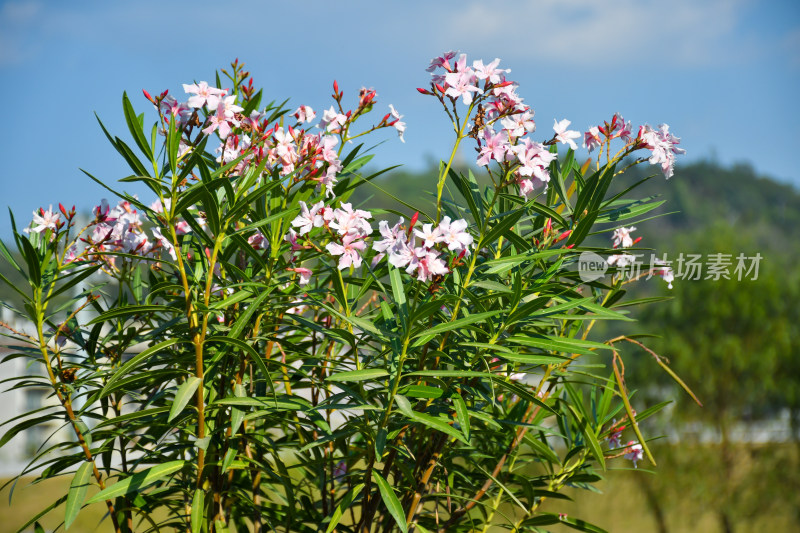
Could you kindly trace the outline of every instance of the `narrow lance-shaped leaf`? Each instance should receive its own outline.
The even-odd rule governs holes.
[[[194,376],[190,376],[186,380],[178,389],[173,400],[173,403],[167,420],[170,421],[174,418],[181,412],[192,397],[202,381],[201,378]]]
[[[393,489],[386,480],[377,471],[373,471],[372,475],[374,476],[384,503],[392,517],[394,518],[398,526],[403,533],[407,533],[407,526],[402,506]]]
[[[83,504],[93,471],[94,463],[85,460],[78,469],[73,478],[67,495],[67,499],[65,507],[65,519],[64,526],[67,530],[77,517]]]
[[[131,492],[138,491],[146,488],[159,480],[172,474],[182,469],[187,461],[177,460],[155,466],[132,475],[103,490],[88,500],[90,504],[115,498],[119,496],[123,496]]]

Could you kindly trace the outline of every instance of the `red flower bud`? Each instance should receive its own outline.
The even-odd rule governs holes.
[[[419,211],[417,211],[412,217],[410,221],[408,230],[407,235],[410,236],[413,229],[416,224],[419,217]]]
[[[571,234],[572,230],[567,230],[558,236],[553,242],[555,243],[559,242],[567,237]]]
[[[421,94],[428,95],[432,94],[431,92],[423,88],[417,88],[417,91],[421,93]]]
[[[333,87],[335,95],[338,95],[339,93],[339,89],[338,82],[335,80],[334,79],[333,86]]]
[[[143,89],[142,91],[145,97],[152,103],[154,103],[154,101],[152,97],[149,93],[148,91]]]

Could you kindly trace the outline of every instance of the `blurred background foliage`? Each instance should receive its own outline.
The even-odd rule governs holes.
[[[676,280],[671,291],[660,278],[629,284],[634,297],[670,296],[669,302],[630,309],[642,332],[657,332],[657,337],[638,339],[666,359],[704,404],[701,409],[655,364],[651,355],[634,344],[619,347],[624,359],[628,386],[638,390],[633,403],[641,409],[666,397],[675,400],[672,406],[648,421],[651,433],[665,436],[653,445],[659,465],[656,476],[644,471],[625,470],[608,472],[603,495],[582,495],[578,502],[550,501],[549,511],[579,514],[610,531],[711,531],[790,530],[800,524],[800,307],[800,191],[758,174],[745,163],[727,169],[712,162],[698,162],[680,167],[668,182],[656,175],[639,188],[641,197],[658,196],[666,202],[656,211],[665,215],[637,224],[638,251],[648,257],[651,251],[673,261],[681,254],[732,254],[731,280]],[[396,198],[421,206],[434,204],[433,198],[423,196],[438,172],[433,163],[428,171],[412,172],[396,169],[376,180],[377,187],[360,187],[351,201],[373,209],[397,209]],[[757,280],[737,280],[733,270],[739,252],[749,257],[761,254]],[[621,190],[648,176],[651,169],[636,167],[612,186]],[[594,339],[603,340],[616,336],[613,324],[598,323],[593,332]],[[36,487],[15,493],[15,506],[25,506],[28,499],[39,500]],[[92,530],[100,517],[85,516],[79,530]],[[610,230],[593,236],[597,245],[609,246]],[[14,295],[2,292],[0,300],[10,302]],[[1,532],[13,527],[13,518],[0,528]],[[52,483],[46,489],[56,492],[64,488]],[[23,225],[28,218],[18,212],[18,223]]]
[[[790,531],[800,524],[800,302],[800,190],[758,174],[750,165],[742,164],[727,168],[708,161],[681,166],[670,181],[657,174],[637,190],[641,197],[656,196],[665,203],[655,212],[662,215],[637,225],[638,253],[676,260],[680,254],[731,254],[730,279],[675,280],[671,291],[660,278],[629,284],[633,297],[670,296],[670,301],[630,309],[640,332],[656,333],[658,337],[638,339],[666,359],[704,404],[701,408],[682,392],[644,350],[632,344],[621,346],[629,387],[638,389],[635,405],[644,408],[668,397],[675,403],[649,422],[651,434],[663,434],[665,438],[654,444],[659,465],[655,476],[641,471],[608,472],[603,495],[581,496],[577,503],[551,502],[551,512],[573,512],[613,532],[657,531],[661,533],[681,531]],[[434,166],[426,173],[393,172],[377,184],[388,193],[413,203],[427,200],[420,196],[437,172]],[[362,187],[354,203],[361,201],[375,207],[394,208],[394,199],[375,188]],[[751,274],[738,281],[734,272],[737,255],[761,256],[757,280]],[[611,186],[619,191],[650,175],[653,169],[636,166]],[[615,324],[602,320],[592,333],[596,341],[616,337]],[[611,230],[593,237],[599,246],[609,246]]]

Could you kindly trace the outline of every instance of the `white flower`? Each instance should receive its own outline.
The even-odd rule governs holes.
[[[60,215],[56,212],[54,212],[51,205],[47,211],[42,210],[41,208],[39,212],[35,211],[33,213],[33,222],[34,226],[31,228],[23,230],[27,233],[31,231],[38,233],[40,233],[48,229],[56,230]]]
[[[614,249],[620,246],[623,248],[627,248],[633,246],[633,240],[629,234],[637,229],[635,227],[631,227],[627,228],[623,227],[615,230],[614,231],[612,236]]]
[[[556,139],[563,144],[568,144],[573,150],[577,150],[578,147],[573,139],[582,137],[579,131],[565,129],[572,123],[568,120],[565,119],[561,121],[555,121],[553,128],[556,134]]]

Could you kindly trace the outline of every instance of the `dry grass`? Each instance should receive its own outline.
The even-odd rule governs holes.
[[[794,445],[737,446],[729,454],[729,469],[726,474],[724,455],[719,447],[709,446],[655,448],[660,470],[656,476],[643,471],[621,470],[607,472],[605,481],[598,486],[603,494],[569,489],[576,502],[550,500],[544,504],[544,510],[584,519],[614,533],[681,533],[686,532],[723,533],[720,517],[720,510],[726,511],[735,532],[756,531],[780,532],[797,531],[800,523],[800,449]],[[8,503],[9,487],[0,492],[0,533],[14,532],[31,517],[64,494],[69,485],[69,477],[65,477],[33,485],[27,480],[21,480],[15,488],[12,501]],[[82,511],[69,532],[110,531],[111,525],[107,519],[101,522],[105,512],[103,504],[95,504]],[[41,520],[43,527],[50,532],[63,521],[63,506]],[[575,530],[559,525],[550,528],[553,532],[564,533]],[[661,529],[656,517],[659,510],[663,517]],[[624,465],[623,461],[617,459],[612,466]]]

